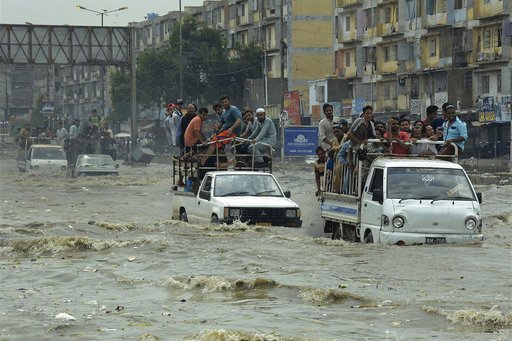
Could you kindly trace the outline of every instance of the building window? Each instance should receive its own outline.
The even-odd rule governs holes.
[[[349,32],[351,30],[350,27],[350,16],[346,16],[345,19],[345,31]]]
[[[391,9],[390,7],[386,7],[385,10],[385,23],[390,23],[391,21]]]
[[[384,48],[384,61],[387,62],[390,60],[390,48],[391,47],[387,46],[385,47]]]
[[[484,40],[483,38],[484,49],[486,49],[490,48],[490,44],[491,32],[490,30],[485,30],[484,33]]]
[[[498,73],[497,76],[497,92],[500,93],[501,93],[502,90],[501,73]]]
[[[398,54],[398,45],[393,45],[391,49],[391,60],[397,60]]]
[[[436,56],[437,54],[436,41],[437,43],[436,39],[431,39],[430,41],[429,48],[430,56]]]
[[[465,72],[464,77],[464,84],[466,89],[472,89],[473,85],[472,78],[472,73],[470,70],[469,72]]]
[[[345,63],[346,67],[350,67],[350,59],[351,55],[350,52],[346,52],[345,55]]]
[[[488,94],[489,92],[489,76],[487,75],[482,75],[484,76],[480,76],[480,94]]]
[[[502,34],[502,29],[500,28],[493,30],[493,46],[496,47],[500,47],[502,46],[502,42],[501,38]]]
[[[436,13],[436,0],[427,0],[426,3],[426,14],[428,15],[432,15]]]
[[[383,94],[382,92],[383,98],[384,100],[388,100],[391,99],[391,87],[389,83],[384,83],[382,89],[383,87]]]
[[[464,3],[463,5],[463,0],[455,0],[454,3],[454,9],[457,10],[465,8]]]
[[[375,26],[374,19],[374,13],[372,8],[371,8],[367,10],[366,9],[367,21],[367,27],[371,27]]]
[[[413,59],[415,58],[414,51],[414,44],[410,44],[408,45],[409,49],[409,59]]]
[[[244,17],[245,15],[245,4],[242,4],[241,9],[241,16]]]
[[[325,96],[324,95],[325,87],[320,85],[317,85],[316,88],[316,100],[318,103],[322,103],[326,100],[324,100]]]
[[[488,4],[490,1],[491,0],[484,0],[484,4]]]
[[[272,59],[271,57],[267,57],[266,62],[266,70],[267,72],[271,72],[272,70]]]

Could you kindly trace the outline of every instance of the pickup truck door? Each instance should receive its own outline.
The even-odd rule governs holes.
[[[211,221],[211,217],[213,210],[212,211],[213,205],[211,200],[212,194],[212,186],[213,176],[206,176],[203,181],[198,193],[197,198],[197,204],[195,212],[197,219],[197,223],[202,224],[209,224]]]
[[[380,168],[374,168],[373,172],[368,177],[364,187],[361,202],[361,238],[363,238],[366,229],[369,228],[376,229],[374,228],[380,229],[381,225],[381,217],[383,210],[383,205],[377,201],[373,201],[372,197],[374,190],[383,190],[383,178],[384,170]],[[378,243],[379,236],[374,233],[373,234],[374,241]]]

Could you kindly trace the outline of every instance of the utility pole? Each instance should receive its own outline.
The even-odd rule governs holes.
[[[280,0],[280,35],[281,39],[280,44],[281,42],[281,106],[282,104],[281,110],[284,110],[284,93],[286,90],[284,78],[284,63],[285,53],[287,46],[284,40],[284,36],[283,33],[284,29],[284,25],[283,4],[284,0]]]
[[[183,63],[182,42],[182,7],[181,0],[179,0],[179,44],[180,74],[180,89],[179,91],[180,95],[180,99],[183,99]]]

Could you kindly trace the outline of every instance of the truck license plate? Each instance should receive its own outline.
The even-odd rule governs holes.
[[[426,244],[445,244],[446,242],[446,238],[444,237],[426,237]]]
[[[263,226],[271,226],[271,223],[269,222],[257,222],[256,225]]]

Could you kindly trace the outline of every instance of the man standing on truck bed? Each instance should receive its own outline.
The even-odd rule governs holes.
[[[441,155],[454,155],[455,153],[454,147],[450,144],[453,142],[457,147],[458,151],[458,155],[462,154],[464,147],[464,141],[468,139],[466,124],[459,119],[456,115],[454,105],[448,104],[446,108],[447,121],[443,123],[443,132],[444,146],[439,153]]]
[[[387,139],[388,143],[391,147],[391,154],[410,154],[412,149],[411,141],[409,136],[406,132],[399,130],[399,120],[395,117],[390,117],[388,121],[388,130],[383,137]]]
[[[318,135],[319,143],[323,150],[327,152],[333,145],[335,137],[333,131],[333,106],[328,103],[324,103],[323,108],[325,118],[320,121],[318,125]]]
[[[211,141],[219,141],[218,145],[220,146],[224,145],[225,152],[228,156],[230,162],[234,161],[234,158],[229,150],[231,146],[231,138],[240,136],[242,132],[242,128],[241,123],[242,119],[242,115],[239,109],[235,106],[231,105],[228,95],[224,95],[219,99],[224,109],[221,116],[220,121],[216,123],[216,128],[220,127],[218,136],[213,137]],[[216,143],[211,143],[205,155],[201,159],[199,164],[204,165],[208,159],[213,153],[216,147]],[[227,139],[227,141],[221,141]]]
[[[269,152],[270,155],[269,147],[263,144],[264,143],[270,145],[274,148],[276,141],[276,130],[274,125],[271,119],[266,117],[265,112],[263,108],[259,108],[256,110],[257,118],[259,124],[254,131],[248,138],[252,143],[248,148],[249,153],[252,154],[254,151],[255,159],[255,167],[265,167],[263,156],[262,158],[262,153]]]
[[[352,146],[356,147],[356,146],[367,143],[368,139],[375,137],[375,129],[374,124],[372,120],[373,112],[373,108],[369,105],[364,107],[361,116],[355,120],[352,124],[348,133],[349,138],[352,142]]]

